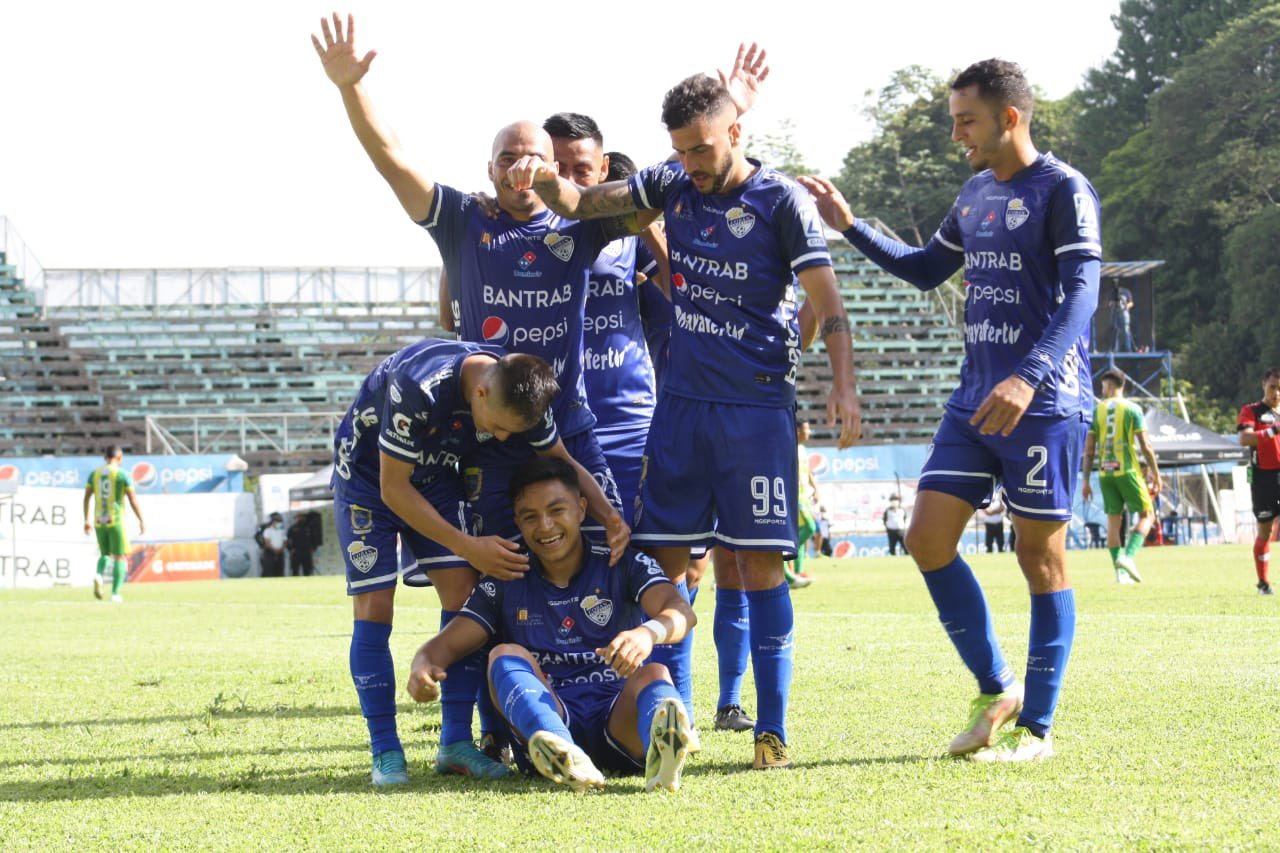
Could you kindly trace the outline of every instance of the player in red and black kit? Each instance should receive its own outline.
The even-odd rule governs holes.
[[[1259,594],[1272,595],[1268,574],[1270,544],[1277,515],[1280,511],[1280,403],[1280,368],[1272,367],[1265,372],[1262,384],[1264,395],[1262,400],[1244,406],[1239,415],[1238,428],[1241,445],[1252,448],[1250,476],[1253,510],[1257,523],[1257,535],[1253,549]]]

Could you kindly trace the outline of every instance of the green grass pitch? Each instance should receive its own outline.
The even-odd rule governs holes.
[[[411,785],[387,793],[370,788],[367,737],[346,667],[351,617],[340,577],[126,586],[123,606],[94,601],[89,590],[0,591],[0,847],[7,850],[518,849],[925,849],[1226,848],[1279,846],[1280,597],[1257,597],[1247,547],[1152,548],[1138,555],[1145,585],[1116,586],[1104,550],[1069,555],[1081,617],[1055,728],[1058,757],[1028,766],[978,766],[941,757],[975,690],[938,623],[924,586],[907,558],[812,562],[816,584],[796,593],[797,653],[789,725],[797,770],[750,772],[750,738],[711,730],[716,690],[710,582],[699,601],[695,683],[705,752],[690,759],[679,794],[643,794],[640,778],[616,778],[602,794],[575,795],[537,778],[486,783],[431,774],[439,721],[438,705],[415,706],[402,692],[410,656],[438,622],[433,593],[402,588],[393,645],[401,691],[400,728],[413,776]],[[1011,555],[974,557],[1009,661],[1020,672],[1025,659],[1028,608],[1025,587]]]

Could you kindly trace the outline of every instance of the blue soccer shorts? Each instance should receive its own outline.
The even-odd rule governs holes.
[[[348,595],[356,595],[395,586],[400,575],[408,586],[429,586],[427,571],[469,567],[467,561],[409,527],[378,499],[360,495],[348,496],[340,483],[335,491],[334,508],[337,536],[345,564]],[[424,496],[444,519],[459,530],[467,532],[468,513],[460,484],[455,480],[449,479],[431,484]],[[398,558],[397,539],[405,553]]]
[[[1083,414],[1064,417],[1024,416],[1010,436],[983,435],[967,421],[967,417],[947,410],[936,433],[919,479],[918,489],[939,491],[965,500],[975,507],[985,506],[997,483],[1003,485],[1006,501],[1012,513],[1032,520],[1069,521],[1088,423]]]
[[[463,482],[471,513],[471,524],[475,535],[495,535],[519,541],[520,535],[514,519],[513,508],[507,494],[507,488],[513,472],[537,454],[526,444],[513,444],[509,442],[486,442],[462,462]],[[622,511],[613,475],[597,440],[590,429],[572,436],[562,438],[567,452],[593,476],[614,508]],[[582,530],[598,538],[604,528],[589,517]]]
[[[635,424],[621,425],[605,429],[596,429],[595,434],[608,466],[615,481],[623,518],[631,524],[639,507],[639,494],[642,464],[649,428],[648,421]]]
[[[719,543],[733,550],[780,551],[786,559],[794,558],[798,485],[797,447],[794,409],[730,404],[691,399],[667,393],[662,395],[655,412],[642,464],[640,508],[634,521],[632,542],[639,546],[699,547]]]

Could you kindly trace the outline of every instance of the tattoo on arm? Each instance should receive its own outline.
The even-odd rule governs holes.
[[[578,205],[577,216],[581,219],[593,219],[620,215],[635,212],[637,208],[626,181],[613,181],[584,190]]]
[[[851,327],[847,317],[839,316],[832,316],[825,319],[821,327],[821,337],[825,338],[832,334],[845,333],[850,333]]]

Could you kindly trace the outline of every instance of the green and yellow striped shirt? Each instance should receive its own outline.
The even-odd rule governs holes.
[[[110,465],[104,465],[92,472],[87,483],[92,489],[96,503],[94,521],[96,527],[120,526],[124,519],[124,503],[126,490],[132,487],[132,482],[126,472]]]
[[[1118,476],[1140,472],[1135,436],[1137,432],[1145,431],[1145,422],[1141,408],[1131,401],[1118,397],[1098,401],[1089,432],[1095,437],[1095,451],[1099,476]]]

